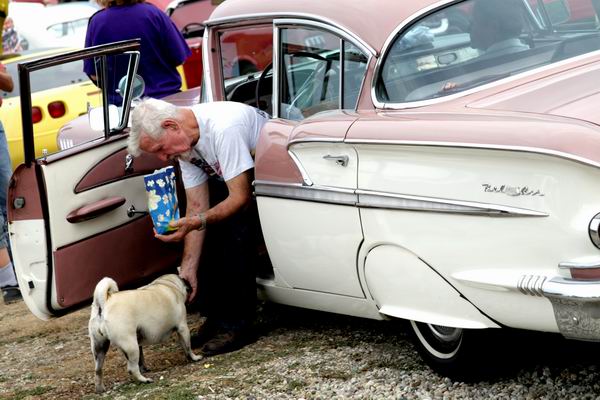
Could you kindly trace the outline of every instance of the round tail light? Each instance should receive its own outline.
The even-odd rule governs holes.
[[[32,107],[32,123],[34,124],[40,122],[42,119],[42,111],[40,107],[34,106],[36,107]]]
[[[66,113],[66,108],[64,102],[60,101],[55,101],[50,103],[49,103],[47,108],[49,113],[52,118],[59,118],[65,115]]]

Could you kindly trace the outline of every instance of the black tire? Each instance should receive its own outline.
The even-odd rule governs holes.
[[[425,362],[438,374],[457,380],[468,381],[481,379],[482,372],[475,353],[480,332],[464,329],[410,321],[411,334],[418,351]]]

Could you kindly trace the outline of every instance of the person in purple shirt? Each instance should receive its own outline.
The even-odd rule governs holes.
[[[190,56],[191,52],[183,37],[174,24],[165,13],[152,4],[146,3],[142,0],[96,0],[103,9],[94,14],[90,19],[86,34],[85,47],[89,47],[119,41],[137,38],[141,39],[140,61],[138,71],[145,83],[145,96],[159,98],[178,92],[181,87],[181,78],[176,68],[183,63],[186,58]],[[120,78],[127,74],[127,56],[117,56],[107,59],[109,103],[120,105],[122,99],[116,92],[117,85]],[[93,59],[86,59],[84,63],[84,71],[95,83],[97,74]]]

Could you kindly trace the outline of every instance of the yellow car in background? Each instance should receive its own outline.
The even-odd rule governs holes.
[[[67,63],[31,74],[32,112],[36,158],[41,156],[46,149],[49,154],[57,151],[56,134],[63,125],[77,117],[87,112],[88,102],[92,107],[101,106],[101,92],[87,76],[83,71],[83,64],[79,63]],[[4,126],[13,168],[23,162],[24,156],[22,134],[20,95],[17,64],[69,50],[62,48],[28,53],[5,55],[1,61],[6,67],[14,82],[14,90],[10,92],[0,92],[3,100],[0,110],[0,119]]]

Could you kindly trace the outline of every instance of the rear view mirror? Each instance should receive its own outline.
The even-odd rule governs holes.
[[[132,88],[131,87],[132,93],[132,100],[136,100],[142,97],[145,89],[145,83],[143,79],[140,75],[136,74],[134,78]],[[123,76],[120,80],[118,84],[118,90],[121,95],[125,93],[127,86],[127,76]]]
[[[104,131],[104,116],[102,107],[91,108],[88,112],[88,121],[90,126],[92,130],[97,131]],[[108,108],[109,112],[109,130],[118,127],[120,118],[118,108],[116,105],[109,104]]]

